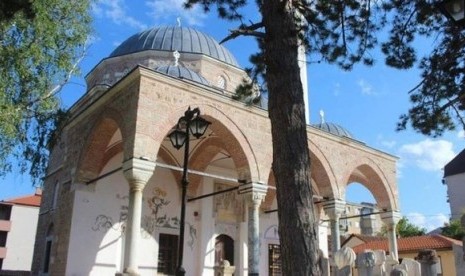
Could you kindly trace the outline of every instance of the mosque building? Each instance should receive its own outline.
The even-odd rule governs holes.
[[[129,37],[106,58],[99,62],[86,77],[87,91],[69,110],[70,117],[51,155],[45,180],[34,251],[33,275],[174,275],[179,253],[178,243],[182,240],[182,264],[188,276],[215,275],[215,269],[226,260],[234,267],[234,275],[280,275],[279,240],[275,183],[272,168],[272,150],[271,131],[266,104],[248,105],[233,99],[235,89],[247,76],[231,52],[208,35],[189,27],[172,26],[152,28]],[[311,157],[311,184],[314,191],[320,250],[327,257],[340,248],[339,221],[346,207],[345,193],[347,185],[355,182],[364,185],[373,195],[383,223],[387,226],[390,252],[396,257],[397,249],[394,229],[399,218],[399,203],[396,179],[396,157],[373,148],[359,141],[341,126],[323,121],[307,127],[309,149]],[[195,114],[211,123],[200,138],[193,137],[189,140],[187,202],[185,206],[184,235],[180,238],[183,168],[186,145],[178,150],[170,143],[171,132],[187,122],[178,119],[187,114]],[[332,246],[328,248],[329,233]]]

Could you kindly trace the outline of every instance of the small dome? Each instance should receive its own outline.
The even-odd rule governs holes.
[[[148,50],[177,51],[187,53],[197,53],[205,55],[224,62],[234,66],[239,67],[237,62],[233,55],[226,48],[221,45],[214,39],[208,35],[191,28],[185,27],[156,27],[143,31],[128,38],[111,53],[110,57],[119,56]]]
[[[167,65],[169,66],[161,66],[155,69],[155,71],[168,75],[173,77],[183,79],[181,78],[187,79],[206,85],[210,85],[208,81],[202,76],[200,74],[181,66]]]
[[[324,131],[338,136],[343,137],[353,138],[352,134],[347,130],[341,126],[333,123],[321,123],[317,124],[313,124],[312,126],[316,128]]]

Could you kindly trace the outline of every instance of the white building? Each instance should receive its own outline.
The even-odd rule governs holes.
[[[447,187],[447,191],[448,201],[450,205],[451,213],[451,219],[456,220],[460,220],[461,216],[465,213],[465,150],[462,150],[455,158],[445,165],[444,170],[444,177],[443,182]]]
[[[30,271],[31,268],[36,230],[37,226],[40,202],[41,202],[41,191],[37,189],[36,194],[7,200],[0,201],[0,270],[17,271]]]

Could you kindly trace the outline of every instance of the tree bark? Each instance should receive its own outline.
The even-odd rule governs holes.
[[[310,181],[310,161],[307,138],[303,91],[298,63],[299,24],[296,13],[292,8],[292,1],[286,0],[281,1],[271,0],[262,1],[262,14],[266,33],[264,47],[266,70],[265,76],[269,93],[269,115],[271,123],[273,150],[273,162],[272,166],[276,181],[280,240],[283,275],[303,276],[320,275],[318,265],[318,240],[313,209],[312,193]]]

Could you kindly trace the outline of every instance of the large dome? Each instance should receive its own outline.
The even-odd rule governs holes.
[[[197,53],[205,55],[232,65],[238,67],[238,63],[232,54],[224,47],[211,37],[194,29],[187,27],[155,27],[141,32],[132,36],[126,40],[113,51],[109,56],[112,57],[148,50],[177,51],[187,53]]]
[[[343,137],[353,138],[351,133],[347,130],[341,126],[333,123],[329,123],[323,122],[325,123],[313,124],[312,126],[319,129],[324,131],[338,136]]]

